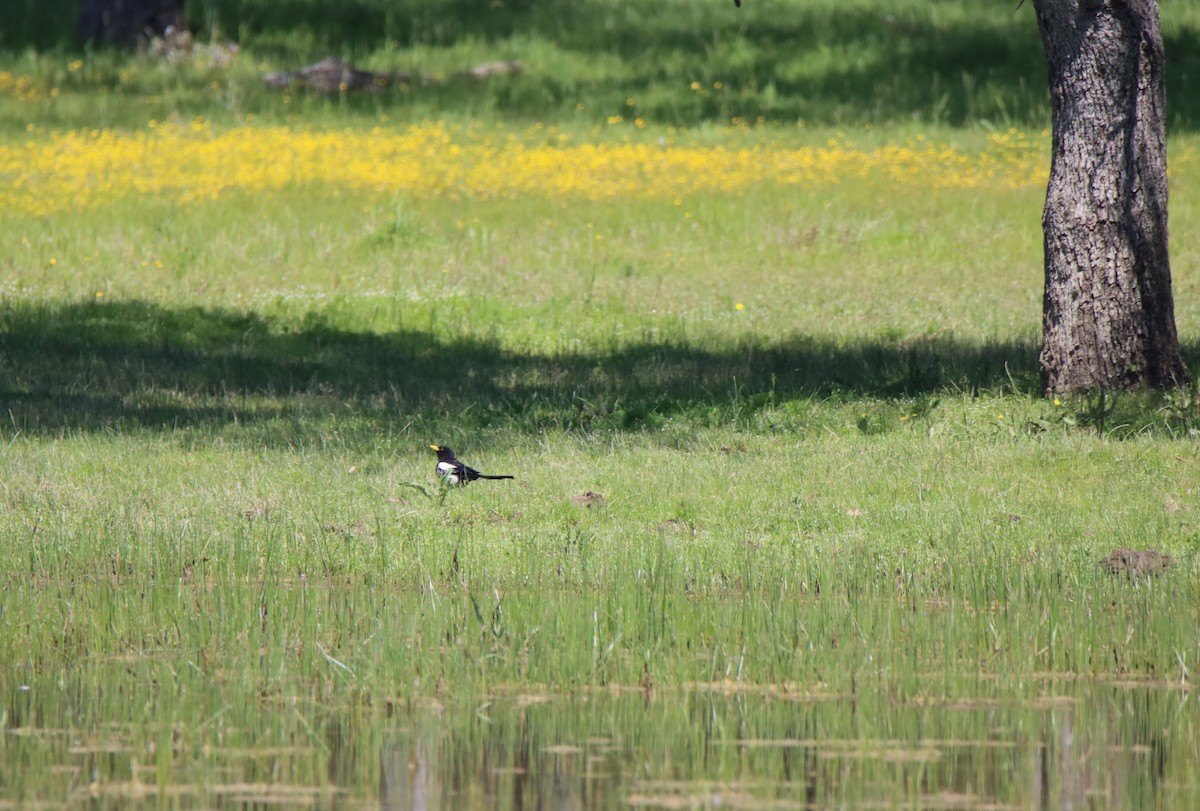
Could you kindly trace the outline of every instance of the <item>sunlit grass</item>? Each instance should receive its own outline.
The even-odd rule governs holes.
[[[792,147],[825,155],[838,171],[815,178],[755,175],[750,160],[785,154],[779,132],[730,132],[725,146],[707,135],[565,143],[537,128],[512,138],[433,125],[394,133],[237,129],[223,145],[228,158],[158,163],[165,183],[136,195],[53,197],[63,210],[14,215],[4,299],[6,571],[23,596],[6,652],[35,668],[82,643],[63,617],[44,627],[31,619],[55,610],[59,583],[80,583],[75,617],[117,585],[145,584],[162,615],[127,597],[95,641],[111,649],[207,646],[181,622],[188,601],[224,596],[214,654],[253,631],[255,605],[320,582],[348,606],[371,600],[364,625],[331,627],[362,642],[340,652],[315,626],[279,625],[283,650],[311,634],[371,692],[402,682],[416,696],[442,689],[426,672],[432,644],[471,645],[488,633],[488,659],[442,675],[467,693],[528,680],[551,687],[637,682],[649,666],[661,686],[727,678],[764,684],[816,681],[836,691],[871,674],[883,685],[909,671],[885,656],[915,655],[957,686],[963,673],[1016,674],[1005,690],[1025,690],[1021,673],[1163,673],[1193,654],[1186,624],[1155,620],[1112,650],[1117,629],[1153,599],[1191,588],[1194,433],[1200,420],[1188,393],[1105,402],[1040,400],[1036,384],[1037,186],[979,183],[981,167],[1003,164],[1015,179],[1034,171],[1036,150],[1014,135],[975,152],[912,145]],[[519,476],[428,499],[412,483],[433,489],[431,440],[452,444],[479,468]],[[1115,581],[1096,562],[1116,546],[1158,547],[1178,560],[1162,584]],[[204,127],[94,136],[176,157],[226,136]],[[405,137],[417,172],[465,178],[483,169],[505,193],[462,180],[394,188],[386,175]],[[290,152],[307,137],[331,146],[291,165],[277,185],[235,169]],[[557,173],[602,184],[602,199],[529,179]],[[93,137],[32,134],[44,144],[74,143],[83,166]],[[638,153],[699,155],[693,162],[624,164]],[[922,624],[912,606],[933,606],[961,625]],[[1115,594],[1110,623],[1094,623],[1095,592]],[[574,154],[547,174],[528,154]],[[217,199],[192,193],[215,174],[227,178]],[[126,158],[109,171],[157,178]],[[907,158],[925,168],[899,181],[893,171]],[[571,502],[584,490],[602,494],[603,507]],[[1008,627],[990,616],[996,601],[1009,601]],[[377,155],[370,171],[353,162],[359,149]],[[375,636],[380,627],[408,627],[407,637]],[[1009,165],[988,156],[987,148],[1020,157]],[[1194,307],[1181,300],[1185,336]]]

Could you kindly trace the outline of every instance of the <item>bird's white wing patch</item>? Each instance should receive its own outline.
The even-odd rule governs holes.
[[[458,485],[462,480],[459,465],[451,462],[439,461],[436,466],[437,475],[449,485]]]

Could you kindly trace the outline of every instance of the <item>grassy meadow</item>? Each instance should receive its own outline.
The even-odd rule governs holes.
[[[805,801],[861,807],[903,780],[895,804],[926,808],[929,785],[954,787],[1014,807],[1035,807],[1039,752],[1071,761],[1072,729],[1093,754],[1120,740],[1136,760],[1150,751],[1169,792],[1136,782],[1115,795],[1106,762],[1089,758],[1083,787],[1059,777],[1062,796],[1107,784],[1109,807],[1196,807],[1200,720],[1187,694],[1200,654],[1200,402],[1195,389],[1044,400],[1037,385],[1047,106],[1032,10],[978,3],[661,2],[456,4],[362,2],[335,18],[278,19],[269,3],[190,4],[202,30],[243,47],[226,67],[203,51],[181,59],[71,48],[31,3],[0,54],[0,712],[0,802],[190,805],[196,798],[301,805],[387,796],[389,776],[447,735],[465,742],[445,776],[475,774],[479,749],[564,756],[570,743],[614,771],[628,752],[669,742],[677,761],[638,767],[637,804],[668,807],[693,795],[658,779],[702,775],[723,783],[800,767],[816,787]],[[1190,368],[1200,371],[1200,140],[1195,136],[1198,14],[1166,3],[1176,313]],[[367,66],[442,74],[495,58],[522,58],[526,73],[482,82],[417,83],[363,96],[266,89],[260,75],[335,53]],[[517,477],[441,492],[429,443],[448,444],[480,471]],[[1119,547],[1154,548],[1174,558],[1163,575],[1112,575],[1098,561]],[[1010,754],[950,755],[964,738],[1012,738]],[[853,749],[809,761],[796,742],[819,738]],[[707,757],[709,739],[753,742]],[[587,806],[627,807],[629,790]]]

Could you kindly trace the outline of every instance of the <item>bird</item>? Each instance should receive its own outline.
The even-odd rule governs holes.
[[[464,486],[468,483],[480,479],[498,480],[503,479],[514,479],[513,475],[485,475],[466,465],[456,458],[453,450],[443,445],[433,444],[428,446],[437,453],[438,461],[436,467],[436,472],[439,478],[446,484],[452,486]]]

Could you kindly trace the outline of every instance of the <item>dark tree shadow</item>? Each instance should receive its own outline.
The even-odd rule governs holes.
[[[344,330],[315,315],[292,327],[259,315],[133,301],[42,306],[10,305],[0,312],[0,412],[6,434],[133,428],[168,429],[260,420],[296,414],[315,420],[347,413],[382,422],[417,419],[531,432],[548,429],[637,428],[676,416],[701,419],[735,410],[744,415],[789,401],[817,398],[909,398],[945,391],[1037,390],[1036,345],[1019,343],[975,344],[946,338],[842,342],[799,335],[714,346],[638,341],[612,351],[537,355],[511,352],[487,340],[445,336],[413,329],[381,334]]]

